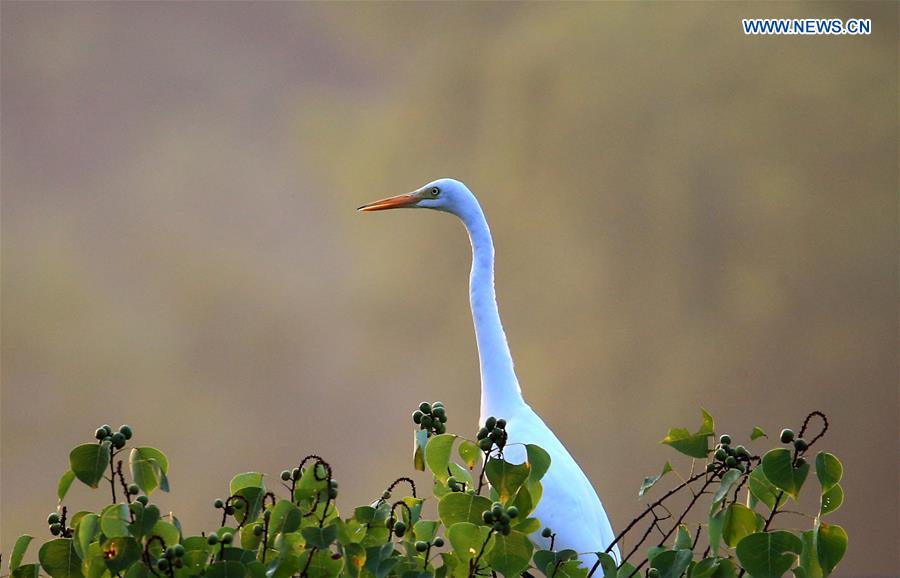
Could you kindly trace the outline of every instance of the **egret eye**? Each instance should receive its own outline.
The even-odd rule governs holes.
[[[436,197],[439,195],[440,191],[438,187],[432,187],[430,191],[430,193],[432,197]]]

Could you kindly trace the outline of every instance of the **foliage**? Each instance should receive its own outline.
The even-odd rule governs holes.
[[[10,578],[200,578],[470,578],[500,574],[509,577],[539,573],[554,578],[628,577],[679,578],[779,577],[790,571],[800,578],[823,578],[833,572],[847,549],[847,535],[841,527],[822,520],[839,508],[843,500],[841,461],[827,452],[815,454],[815,474],[821,489],[820,507],[808,530],[770,527],[789,499],[797,500],[812,467],[804,455],[829,427],[819,411],[807,417],[797,437],[786,428],[779,440],[789,446],[770,449],[760,457],[723,434],[715,448],[709,449],[708,439],[714,436],[714,420],[706,410],[698,433],[674,427],[662,442],[688,456],[704,460],[702,471],[690,475],[655,501],[629,523],[604,552],[586,553],[554,549],[556,534],[532,516],[542,491],[540,481],[551,465],[550,455],[537,446],[527,444],[524,464],[506,462],[503,452],[507,441],[506,420],[490,417],[472,440],[446,431],[447,413],[442,403],[422,403],[412,416],[416,425],[414,466],[433,475],[432,501],[436,503],[437,519],[426,516],[413,479],[399,477],[372,502],[341,514],[335,504],[340,490],[329,463],[313,454],[281,473],[279,483],[258,472],[240,473],[230,481],[227,498],[212,501],[220,519],[216,528],[198,535],[187,533],[173,514],[163,515],[150,496],[169,491],[168,460],[160,450],[150,447],[130,447],[127,478],[121,457],[133,433],[127,425],[114,432],[106,424],[95,431],[96,443],[78,445],[70,454],[70,465],[58,484],[59,508],[46,518],[52,538],[40,545],[36,562],[22,564],[33,538],[25,534],[16,541],[9,559]],[[64,500],[75,479],[94,489],[107,481],[113,502],[96,512],[80,511],[71,516]],[[645,478],[637,493],[647,495],[668,473],[678,474],[668,461],[659,474]],[[691,533],[687,517],[702,497],[710,503],[707,514]],[[686,488],[692,495],[677,517],[666,504]],[[641,533],[622,560],[613,559],[613,546]],[[655,530],[662,536],[641,560],[631,561]],[[812,417],[822,418],[822,431],[808,442],[803,438]],[[593,567],[584,567],[578,555],[595,554]],[[749,440],[769,439],[760,428],[754,428]]]

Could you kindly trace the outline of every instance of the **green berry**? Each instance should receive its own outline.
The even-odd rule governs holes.
[[[726,434],[722,434],[719,439],[720,443],[724,445],[728,445],[731,444],[731,440],[732,441],[730,436]]]
[[[659,578],[659,570],[655,568],[649,568],[647,572],[647,578]]]
[[[391,498],[391,492],[387,490],[383,492],[382,497],[383,500],[387,500]]]
[[[498,502],[494,502],[492,505],[492,512],[495,516],[499,516],[503,511],[503,507],[502,503]]]
[[[807,462],[806,461],[803,457],[798,457],[796,461],[796,465],[795,467],[799,468],[804,466]]]
[[[183,560],[180,558],[176,558],[172,563],[175,568],[181,568],[185,565],[184,564]]]
[[[432,407],[435,408],[444,408],[444,403],[441,401],[436,401],[432,403]]]
[[[486,419],[485,423],[485,427],[489,430],[493,429],[496,425],[497,421],[495,417],[491,416]]]
[[[489,432],[486,428],[482,427],[478,432],[476,437],[479,441],[484,439],[488,436]]]
[[[262,525],[256,524],[253,528],[253,533],[255,536],[259,536],[263,533],[264,529]]]
[[[100,427],[106,432],[106,436],[111,436],[113,432],[111,426],[107,424],[105,424]]]
[[[392,528],[397,536],[402,536],[406,529],[406,524],[402,521],[396,521]]]
[[[808,450],[808,445],[805,440],[801,438],[797,438],[793,443],[795,448],[798,452],[802,452]]]
[[[282,481],[289,481],[291,477],[291,472],[287,470],[283,470],[280,475]]]
[[[504,526],[501,530],[502,535],[507,536],[511,533],[511,527],[509,526]]]
[[[235,512],[235,507],[230,505],[225,507],[225,511],[226,515],[233,515]]]
[[[133,435],[133,431],[131,427],[126,424],[120,425],[119,432],[124,436],[126,440],[130,440]]]
[[[49,514],[47,519],[47,523],[50,524],[58,523],[60,520],[59,514],[55,512]]]
[[[225,533],[222,537],[222,542],[225,544],[229,544],[233,542],[233,534],[231,533]]]
[[[121,432],[117,432],[111,435],[111,439],[113,446],[118,449],[124,447],[126,440],[125,436]]]
[[[149,498],[146,496],[139,496],[136,498],[137,502],[138,502],[145,506],[149,503]]]
[[[435,430],[438,434],[442,434],[446,433],[446,427],[443,422],[438,422],[435,426]]]
[[[132,495],[136,495],[140,492],[140,488],[135,484],[130,484],[128,487],[128,493]]]
[[[296,481],[300,479],[302,473],[299,468],[293,468],[291,472],[291,478]]]
[[[396,523],[396,519],[392,516],[385,521],[385,525],[388,529],[392,529]]]
[[[444,542],[443,538],[439,537],[438,537],[434,539],[433,544],[434,546],[439,548],[443,546]]]
[[[224,503],[222,499],[216,499],[213,504],[215,509],[220,509],[224,507]]]
[[[209,545],[214,545],[218,543],[219,539],[217,535],[216,534],[212,534],[208,537],[207,541]]]
[[[505,513],[501,513],[499,517],[499,521],[504,525],[509,525],[511,521],[511,518],[507,513],[503,512]]]
[[[715,456],[716,460],[720,461],[724,461],[728,456],[727,452],[723,449],[721,448],[717,450],[716,449]]]
[[[419,406],[419,410],[424,414],[430,414],[432,410],[432,408],[430,404],[426,402],[422,402]]]
[[[415,544],[415,548],[417,552],[425,552],[428,548],[428,543],[424,541],[417,541]]]
[[[486,438],[479,441],[478,445],[482,451],[489,451],[493,445],[493,441],[489,438]]]
[[[501,429],[505,428],[507,424],[506,420],[501,418],[496,421],[496,427]]]
[[[749,453],[747,449],[742,445],[738,445],[735,449],[735,455],[741,457],[748,457]]]
[[[419,410],[416,410],[412,415],[413,422],[416,424],[421,424],[423,416],[423,412]]]
[[[164,553],[164,557],[169,560],[174,559],[175,555],[173,548],[170,547],[166,549]]]
[[[484,511],[482,515],[483,520],[485,524],[489,524],[493,523],[494,519],[494,516],[491,511]]]
[[[94,435],[97,440],[103,440],[107,435],[106,430],[101,427],[96,430]]]
[[[169,567],[169,562],[166,558],[162,558],[158,560],[157,565],[159,569],[164,571],[168,569]]]
[[[786,428],[781,431],[780,437],[780,441],[785,444],[790,443],[794,440],[795,435],[792,429]]]
[[[735,468],[738,462],[737,462],[736,458],[732,456],[728,456],[725,461],[725,465],[730,468]]]
[[[174,554],[178,557],[182,557],[185,553],[185,549],[183,545],[179,544],[175,544],[173,547]]]
[[[333,500],[337,498],[338,494],[338,490],[335,488],[330,488],[328,492],[328,495],[329,499]]]
[[[545,538],[550,538],[552,534],[552,532],[550,528],[544,528],[541,533],[541,536]]]
[[[271,510],[266,510],[263,512],[263,516],[264,520],[269,520],[271,516]]]
[[[432,415],[438,418],[440,418],[446,415],[445,413],[445,409],[443,407],[439,406],[435,406],[432,411]]]
[[[62,530],[62,526],[61,524],[57,522],[58,523],[52,523],[49,528],[51,533],[55,536],[60,534]]]
[[[706,469],[707,472],[711,472],[715,470],[716,468],[716,464],[713,462],[711,462],[707,464]]]
[[[507,513],[509,517],[514,519],[518,516],[519,512],[517,507],[513,506],[512,506],[507,509]]]

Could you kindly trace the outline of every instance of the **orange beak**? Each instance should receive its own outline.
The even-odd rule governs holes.
[[[375,211],[399,208],[410,207],[414,205],[420,200],[419,196],[412,193],[407,193],[379,200],[362,206],[357,209],[359,211]]]

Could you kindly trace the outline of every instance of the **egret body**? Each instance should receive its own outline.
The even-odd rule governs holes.
[[[473,253],[470,280],[470,301],[479,355],[481,379],[481,424],[489,416],[507,419],[508,442],[504,454],[511,462],[525,461],[524,444],[537,444],[549,453],[552,464],[542,481],[543,495],[534,515],[555,532],[555,549],[572,549],[582,554],[582,561],[591,565],[597,558],[589,554],[603,550],[615,539],[612,527],[593,486],[568,451],[545,423],[524,400],[515,372],[514,366],[499,314],[494,285],[494,249],[489,228],[483,212],[474,194],[461,182],[451,179],[439,179],[413,192],[383,199],[360,207],[360,211],[374,211],[398,208],[426,208],[453,214],[462,221],[469,235]],[[549,540],[536,533],[531,538],[544,547],[549,547]],[[617,547],[612,553],[619,558]]]

